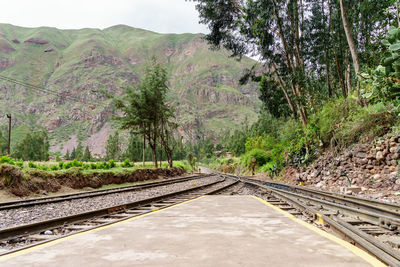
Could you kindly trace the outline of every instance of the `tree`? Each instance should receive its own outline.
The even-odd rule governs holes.
[[[163,149],[166,155],[167,160],[170,168],[174,167],[173,166],[173,151],[176,144],[176,143],[173,136],[173,131],[177,128],[178,124],[172,121],[174,117],[174,110],[164,103],[160,103],[162,104],[162,111],[160,135],[160,142]]]
[[[82,142],[79,142],[76,148],[75,153],[75,158],[78,160],[82,160],[83,156],[83,147],[81,143]]]
[[[64,158],[66,160],[70,160],[71,158],[69,151],[70,150],[67,150],[65,155]]]
[[[168,81],[166,68],[163,66],[153,57],[145,70],[144,78],[138,86],[136,91],[130,88],[126,88],[126,101],[122,99],[116,99],[116,108],[123,112],[122,117],[116,117],[121,123],[121,128],[130,130],[137,134],[142,135],[151,149],[153,156],[153,161],[156,168],[158,167],[157,149],[160,142],[160,138],[166,137],[167,133],[164,131],[169,131],[170,127],[171,112],[166,102],[166,96],[168,89],[167,83]],[[167,137],[162,142],[166,145]]]
[[[74,147],[70,155],[70,160],[72,160],[76,159],[76,148]]]
[[[24,160],[47,161],[49,157],[49,149],[50,147],[47,132],[44,130],[39,131],[29,132],[25,137],[16,147],[15,151],[12,155],[16,158],[21,158]]]
[[[110,160],[112,159],[116,160],[119,158],[120,150],[119,132],[117,131],[113,134],[115,135],[110,135],[107,141],[106,148],[106,160]]]
[[[83,154],[82,160],[86,162],[91,161],[91,157],[92,159],[91,155],[88,145],[87,145]]]
[[[3,134],[0,128],[0,156],[7,154],[8,144],[8,142],[5,136],[3,136]]]
[[[395,17],[397,8],[394,0],[372,0],[366,1],[346,0],[347,6],[352,8],[346,10],[344,1],[322,0],[318,1],[310,0],[195,0],[200,17],[200,23],[208,25],[210,32],[204,37],[214,49],[226,48],[238,59],[246,55],[257,55],[260,61],[245,73],[243,82],[250,80],[260,82],[261,98],[266,108],[275,107],[270,101],[285,100],[286,106],[295,119],[300,118],[304,129],[308,121],[308,113],[315,111],[318,105],[322,105],[325,99],[341,95],[345,97],[351,93],[352,85],[356,80],[356,74],[361,70],[360,66],[371,66],[379,61],[379,54],[382,47],[380,40],[390,24],[396,23]],[[272,109],[275,117],[280,111]],[[354,61],[355,71],[349,68]],[[269,80],[261,79],[267,75]]]
[[[357,48],[355,44],[352,36],[352,32],[350,27],[346,13],[346,8],[344,4],[344,0],[339,0],[341,12],[341,14],[343,26],[346,36],[347,41],[351,54],[356,75],[360,73],[361,69],[358,55]],[[360,100],[360,93],[358,88],[357,93]]]

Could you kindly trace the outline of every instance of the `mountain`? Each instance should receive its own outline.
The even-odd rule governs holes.
[[[97,29],[62,30],[48,27],[26,28],[0,23],[0,75],[39,87],[33,89],[17,84],[0,80],[0,114],[12,113],[14,117],[14,129],[22,133],[26,126],[43,126],[50,132],[52,151],[60,151],[64,153],[76,145],[78,141],[88,144],[94,153],[103,154],[107,137],[117,126],[110,118],[114,111],[110,101],[99,91],[104,90],[111,94],[122,95],[127,86],[135,87],[143,74],[146,62],[153,54],[168,67],[171,88],[168,98],[177,111],[177,118],[180,124],[179,133],[186,140],[194,140],[204,135],[211,136],[216,133],[237,128],[247,120],[249,124],[256,119],[259,105],[257,87],[254,83],[242,87],[237,83],[245,68],[251,67],[255,62],[249,58],[243,58],[241,62],[229,57],[229,52],[224,50],[212,51],[202,38],[202,34],[162,34],[123,25],[114,26],[103,30]],[[0,124],[5,125],[6,121],[2,118]]]

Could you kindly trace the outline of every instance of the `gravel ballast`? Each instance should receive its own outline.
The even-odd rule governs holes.
[[[78,199],[70,200],[54,203],[45,204],[8,210],[0,210],[0,229],[10,228],[10,227],[38,222],[55,218],[63,217],[81,213],[114,206],[136,201],[180,191],[194,187],[194,183],[197,187],[208,184],[213,182],[222,180],[222,178],[218,176],[211,176],[183,182],[143,189],[138,191],[117,193],[100,196]]]

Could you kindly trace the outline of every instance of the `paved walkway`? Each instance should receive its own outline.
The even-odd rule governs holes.
[[[285,214],[254,197],[248,196],[207,196],[162,210],[99,229],[76,235],[6,256],[0,257],[0,266],[117,266],[279,266],[370,266],[379,263],[357,248],[322,231]]]

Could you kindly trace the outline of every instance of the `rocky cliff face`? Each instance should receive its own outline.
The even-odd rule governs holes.
[[[98,149],[98,145],[103,146],[108,135],[116,126],[110,126],[109,119],[114,112],[111,103],[100,91],[104,90],[111,94],[122,95],[126,86],[134,87],[140,80],[147,60],[154,55],[168,67],[170,78],[170,89],[169,101],[176,107],[178,120],[181,124],[180,133],[186,140],[195,140],[199,134],[198,128],[202,127],[201,134],[210,134],[239,126],[246,118],[250,122],[255,120],[259,103],[256,85],[239,86],[238,81],[245,68],[251,67],[253,60],[245,58],[240,62],[230,58],[227,51],[211,51],[200,34],[160,34],[120,25],[105,29],[60,30],[53,28],[24,28],[0,23],[0,75],[38,86],[45,90],[36,90],[0,80],[0,113],[10,112],[14,114],[16,125],[20,124],[43,126],[51,132],[53,151],[59,151],[63,153],[79,140],[102,154],[105,148]]]

